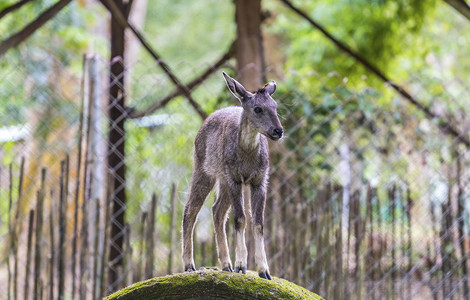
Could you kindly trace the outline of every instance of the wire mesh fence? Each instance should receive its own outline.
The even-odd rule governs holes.
[[[191,177],[193,140],[203,120],[182,95],[166,98],[174,89],[165,75],[143,59],[125,67],[119,58],[109,62],[96,54],[64,58],[62,53],[44,53],[37,59],[32,48],[10,56],[10,67],[3,72],[0,92],[3,103],[0,131],[0,177],[1,297],[7,299],[45,298],[98,299],[121,287],[140,280],[181,271],[181,219]],[[315,82],[313,89],[288,90],[280,81],[275,97],[279,105],[278,111],[286,133],[282,141],[270,143],[271,167],[265,221],[265,242],[271,274],[288,279],[329,299],[465,299],[469,297],[468,275],[470,248],[468,187],[470,155],[467,149],[439,130],[438,126],[398,98],[388,102],[382,101],[386,96],[370,88],[366,77],[360,82],[352,82],[340,74],[316,74],[300,75],[290,69],[297,81]],[[186,83],[207,70],[212,71],[190,91],[205,112],[235,104],[216,68],[232,72],[229,56],[217,66],[211,63],[201,66],[182,61],[174,69]],[[196,266],[218,266],[211,210],[214,197],[211,193],[199,214],[194,240]],[[432,102],[424,84],[414,78],[409,84],[416,96]],[[107,88],[125,75],[128,80],[118,98],[111,98]],[[252,232],[247,229],[248,269],[255,269]],[[234,248],[232,218],[228,218],[227,232],[232,257]],[[459,94],[442,102],[470,96],[462,83],[456,81],[449,84],[462,87]],[[124,68],[121,75],[107,79],[114,63]],[[118,158],[114,169],[108,169],[111,152]],[[109,129],[118,130],[119,138],[110,143]],[[118,119],[108,114],[116,106],[119,113]],[[144,113],[147,107],[159,107],[154,112]],[[116,172],[125,167],[124,178]],[[117,103],[125,97],[126,106]],[[463,125],[468,121],[461,115]]]
[[[369,89],[359,92],[349,91],[347,82],[336,74],[318,77],[324,89],[322,99],[309,99],[304,95],[281,90],[276,98],[286,135],[282,141],[271,144],[271,174],[265,220],[266,241],[269,264],[273,275],[291,280],[330,299],[380,299],[385,296],[403,299],[437,298],[465,298],[468,294],[468,191],[465,186],[468,179],[468,152],[431,126],[417,136],[421,146],[409,150],[407,144],[390,141],[394,129],[406,134],[406,126],[395,128],[397,116],[386,110],[367,115],[366,109],[356,109],[363,104],[376,102],[380,95]],[[107,96],[103,79],[109,68],[100,57],[86,57],[82,82],[71,96],[78,98],[66,109],[53,100],[34,112],[26,123],[3,128],[1,181],[2,209],[2,269],[4,298],[55,297],[99,298],[118,288],[139,280],[181,271],[180,223],[191,174],[192,141],[202,121],[182,97],[174,99],[168,106],[152,115],[126,121],[126,152],[122,162],[126,164],[127,180],[122,182],[122,189],[126,191],[127,201],[117,213],[124,214],[124,223],[117,222],[113,214],[109,185],[114,173],[106,167],[108,146]],[[200,213],[195,232],[195,261],[198,266],[218,266],[210,209],[213,199],[211,195]],[[42,86],[37,97],[61,98],[62,92]],[[214,106],[221,107],[233,102],[218,82],[220,97]],[[118,252],[118,265],[108,260],[112,247]],[[113,283],[107,280],[110,267],[119,275]],[[248,229],[247,238],[249,253],[253,253],[253,242]],[[118,234],[111,235],[112,222],[119,227]],[[433,158],[434,147],[441,147],[440,156]],[[250,254],[248,268],[257,269]],[[398,118],[413,118],[404,112],[398,112]],[[227,226],[228,236],[233,236],[233,226]],[[208,84],[202,87],[209,91],[213,88]]]

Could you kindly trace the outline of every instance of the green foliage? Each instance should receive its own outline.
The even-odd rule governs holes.
[[[321,181],[337,168],[340,159],[334,145],[346,142],[351,146],[353,167],[363,180],[376,182],[380,186],[389,186],[391,182],[399,180],[419,180],[419,176],[413,171],[417,166],[417,158],[426,150],[430,169],[437,175],[447,160],[437,159],[448,146],[449,138],[439,132],[436,120],[429,122],[422,112],[399,97],[396,93],[358,63],[340,50],[312,26],[281,4],[267,1],[263,3],[274,17],[274,21],[264,27],[265,31],[281,37],[286,60],[284,65],[285,77],[283,83],[289,92],[279,97],[281,102],[287,102],[290,109],[280,115],[288,114],[286,126],[288,139],[286,145],[301,155],[289,164],[293,168],[304,172],[304,178]],[[460,81],[468,77],[469,63],[468,56],[460,52],[468,48],[468,34],[470,23],[441,1],[398,0],[394,1],[294,1],[296,5],[322,25],[337,38],[381,70],[394,81],[403,86],[422,103],[458,124],[463,125],[468,105],[463,104],[468,97]],[[303,122],[301,128],[288,131],[300,121]],[[415,197],[423,192],[411,190]],[[404,149],[420,150],[416,154]],[[309,157],[307,165],[303,164],[305,157]]]
[[[233,21],[234,7],[229,1],[219,1],[215,2],[210,0],[189,2],[180,0],[176,1],[167,0],[155,5],[149,3],[144,31],[147,38],[170,67],[184,83],[196,77],[210,64],[216,61],[222,54],[226,52],[235,37],[235,25]],[[174,90],[174,85],[161,70],[155,61],[142,49],[139,61],[133,69],[131,89],[129,100],[129,105],[140,109],[144,108],[150,103],[162,98]],[[214,111],[213,104],[221,89],[219,71],[204,84],[204,88],[197,89],[194,96],[207,112]],[[206,23],[202,20],[211,20]],[[151,88],[143,89],[142,86]]]
[[[432,17],[436,0],[407,0],[393,1],[343,0],[341,1],[329,1],[299,2],[298,5],[329,31],[338,39],[344,42],[378,68],[387,73],[391,70],[391,67],[396,68],[396,58],[406,53],[411,47],[414,51],[413,55],[423,55],[420,48],[411,46],[415,44],[415,34],[419,34],[426,19]],[[304,76],[313,70],[323,74],[334,71],[340,74],[346,74],[353,79],[353,84],[357,84],[356,80],[368,72],[365,69],[338,49],[317,30],[313,29],[310,24],[303,21],[292,22],[292,18],[299,18],[290,12],[285,12],[277,8],[280,12],[275,25],[271,30],[276,33],[281,33],[288,40],[287,47],[288,59],[286,67],[294,70]],[[380,81],[376,81],[373,86],[378,85]]]
[[[94,22],[95,14],[73,1],[53,19],[38,30],[25,42],[15,49],[10,49],[0,61],[1,67],[4,71],[0,85],[0,97],[8,100],[7,104],[0,106],[0,124],[11,125],[22,124],[26,122],[26,111],[35,105],[39,105],[40,109],[44,109],[43,105],[49,105],[49,109],[61,108],[62,104],[69,105],[66,99],[58,99],[57,95],[60,88],[66,88],[56,86],[58,78],[54,78],[57,67],[73,79],[74,75],[81,77],[82,54],[92,47],[97,51],[103,53],[104,39],[91,32],[88,27]],[[16,11],[5,16],[0,22],[0,36],[8,37],[21,30],[27,23],[31,22],[54,3],[54,1],[32,1]],[[2,1],[2,6],[8,6],[12,1]],[[70,108],[63,108],[70,113],[75,113],[76,108],[71,112]]]

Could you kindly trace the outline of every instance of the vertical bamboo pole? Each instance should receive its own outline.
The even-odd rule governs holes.
[[[359,191],[355,191],[353,195],[352,202],[352,207],[350,211],[352,210],[353,216],[352,218],[354,234],[355,238],[354,249],[355,265],[353,274],[357,292],[359,290],[358,285],[358,277],[360,269],[360,256],[361,234],[361,224],[360,201],[360,196]]]
[[[391,278],[391,291],[392,299],[395,299],[396,285],[397,270],[396,259],[396,228],[397,224],[396,219],[396,188],[394,184],[388,192],[388,196],[391,206],[392,228],[392,245],[391,252],[392,260],[392,264],[391,269],[392,267]]]
[[[319,204],[322,198],[323,189],[322,191],[321,189],[317,191],[317,194],[314,199],[314,205],[312,205],[313,215],[313,219],[311,224],[313,235],[312,242],[315,246],[315,255],[313,259],[314,262],[313,265],[311,277],[312,277],[312,290],[320,292],[318,287],[320,270],[318,264],[319,260],[318,253],[319,235],[320,237],[319,217],[321,213],[321,206],[317,204]],[[282,220],[286,220],[284,217]],[[283,238],[286,239],[286,237]]]
[[[25,300],[29,298],[29,287],[30,279],[29,281],[30,269],[30,265],[32,248],[33,226],[34,226],[35,212],[32,208],[29,214],[28,232],[27,243],[27,251],[25,269],[25,275],[24,284],[25,282],[24,291],[24,298]]]
[[[76,194],[74,198],[74,205],[73,228],[72,243],[71,260],[72,264],[71,266],[72,282],[71,280],[72,289],[72,293],[71,295],[72,299],[75,299],[76,288],[77,282],[76,278],[77,250],[77,239],[79,234],[78,231],[78,210],[79,212],[78,195],[77,191],[76,189]],[[80,177],[79,173],[76,180]],[[77,186],[78,188],[78,183]]]
[[[144,253],[145,245],[145,240],[146,226],[148,213],[145,211],[143,211],[141,217],[142,215],[141,220],[142,220],[140,229],[141,229],[139,236],[140,244],[140,253],[137,268],[137,277],[136,281],[140,281],[144,279],[143,272],[143,262],[145,259],[145,251]]]
[[[248,217],[246,219],[246,228],[248,229],[245,233],[247,248],[248,253],[254,253],[254,241],[252,232],[251,227],[252,229],[252,218]],[[251,210],[251,191],[249,188],[243,187],[242,192],[244,200],[244,208],[247,215],[250,216],[252,215],[249,213]],[[233,226],[226,226],[226,233],[228,240],[229,249],[234,249],[231,243],[233,235]],[[247,259],[247,267],[249,268],[255,264],[254,257],[249,255]],[[233,224],[230,214],[227,219],[226,224]],[[195,234],[193,240],[196,240],[196,236]],[[194,234],[198,231],[194,230]]]
[[[154,260],[155,240],[154,242],[155,222],[156,209],[158,199],[155,193],[153,193],[152,196],[151,206],[148,225],[147,229],[146,240],[147,241],[146,246],[147,259],[145,267],[145,278],[150,278],[153,274]]]
[[[209,265],[207,255],[207,249],[209,246],[209,242],[206,240],[205,240],[201,242],[201,255],[202,259],[201,262],[202,262],[202,266],[207,266]]]
[[[316,251],[317,233],[318,227],[317,229],[318,205],[318,195],[314,195],[312,199],[312,204],[310,209],[311,211],[310,227],[311,235],[311,252],[315,253],[315,255],[311,254],[312,266],[309,271],[309,274],[312,290],[315,285],[316,267],[316,263],[317,259],[315,251]],[[280,227],[283,233],[282,238],[285,239],[285,233],[283,230],[283,226]],[[281,220],[286,220],[282,218]],[[282,251],[282,248],[279,250]]]
[[[389,300],[393,300],[394,294],[394,293],[392,289],[392,281],[391,276],[387,276],[386,279],[386,299]]]
[[[108,252],[104,250],[108,248],[110,230],[109,227],[110,219],[109,217],[111,208],[111,204],[110,197],[108,196],[105,201],[104,214],[105,212],[104,219],[104,227],[103,232],[104,230],[103,247],[103,252],[100,256],[100,266],[98,269],[100,273],[98,277],[99,283],[99,293],[96,299],[101,299],[102,295],[104,294],[105,288],[106,279],[105,264],[109,259]],[[107,186],[108,190],[106,194],[109,195],[110,189],[111,185],[109,181]],[[111,181],[111,178],[108,179]]]
[[[337,201],[337,207],[338,211],[336,219],[338,224],[336,227],[335,255],[336,257],[336,272],[335,276],[337,284],[334,291],[333,299],[343,299],[343,244],[342,239],[343,241],[342,230],[342,200],[344,189],[340,187],[341,196],[338,196]]]
[[[41,235],[38,231],[39,226],[38,225],[41,221],[39,220],[41,215],[39,207],[40,207],[40,192],[39,189],[36,193],[36,215],[34,229],[34,246],[31,247],[34,248],[32,261],[33,265],[32,271],[33,271],[32,285],[33,291],[33,299],[39,299],[37,294],[38,290],[38,282],[39,278],[36,276],[39,269],[39,259],[41,254],[40,245],[39,247],[40,239],[37,238]]]
[[[400,239],[401,257],[399,260],[399,270],[405,269],[405,278],[408,278],[408,273],[404,267],[405,265],[405,259],[407,256],[407,244],[405,240],[406,238],[406,229],[407,231],[406,225],[407,219],[406,221],[407,216],[406,209],[406,201],[405,196],[406,190],[400,189],[398,200],[399,201],[400,221]],[[406,288],[404,279],[402,278],[399,282],[400,299],[405,299],[405,294]]]
[[[99,255],[99,236],[98,232],[95,233],[94,246],[94,250],[93,269],[93,273],[92,286],[93,284],[92,293],[93,297],[96,298],[97,296],[98,267]],[[100,201],[99,199],[95,199],[95,227],[98,231],[99,226],[100,216]]]
[[[79,273],[79,291],[80,299],[86,299],[86,292],[87,290],[86,285],[88,277],[87,259],[89,258],[89,243],[88,239],[89,227],[88,218],[91,208],[89,208],[90,197],[90,183],[92,179],[93,174],[91,172],[87,172],[87,163],[85,166],[85,174],[87,173],[89,174],[85,175],[86,179],[84,181],[85,183],[83,187],[84,191],[84,197],[81,210],[82,211],[81,230],[81,245],[79,261],[80,270]]]
[[[166,273],[171,274],[173,270],[173,257],[174,253],[176,250],[176,229],[177,207],[177,192],[176,185],[177,184],[173,183],[171,189],[171,209],[170,230],[170,251],[168,259],[168,269]]]
[[[130,226],[127,222],[125,225],[124,236],[124,240],[123,247],[124,245],[123,254],[123,263],[122,267],[121,286],[127,286],[130,282],[129,276],[132,274],[132,263],[131,259],[132,250],[130,244],[130,236],[131,232],[130,230]]]
[[[327,200],[327,192],[323,189],[319,191],[318,197],[318,201],[317,201],[319,209],[317,212],[316,225],[316,241],[317,245],[316,250],[316,270],[314,278],[315,290],[322,291],[323,276],[322,275],[325,267],[324,263],[323,252],[323,241],[324,215],[324,206]]]
[[[81,178],[81,172],[82,150],[83,128],[86,92],[85,91],[86,72],[87,66],[87,57],[84,53],[82,60],[82,73],[80,93],[81,103],[79,118],[78,138],[77,149],[76,181],[75,189],[74,202],[73,231],[74,232],[72,242],[72,300],[75,295],[76,283],[77,251],[78,224],[79,201]]]
[[[347,236],[346,255],[346,259],[345,282],[345,290],[344,292],[345,298],[349,299],[350,297],[350,288],[349,284],[350,278],[350,270],[351,238],[351,232],[353,229],[353,215],[354,213],[352,205],[354,197],[354,195],[351,197],[349,197],[349,200],[345,208],[347,208],[348,215]],[[345,205],[344,202],[343,205]]]
[[[33,291],[34,299],[38,299],[38,296],[40,292],[39,288],[39,284],[41,277],[41,269],[42,253],[41,249],[43,220],[43,209],[45,194],[45,183],[46,169],[42,167],[41,174],[41,186],[38,194],[36,211],[37,213],[36,221],[35,242],[35,246],[34,277],[34,289]]]
[[[458,245],[460,249],[461,258],[460,267],[462,275],[463,280],[462,284],[462,288],[463,298],[470,297],[468,277],[470,276],[467,266],[467,260],[469,255],[465,251],[465,233],[464,231],[466,215],[465,208],[465,202],[466,200],[463,194],[463,189],[461,181],[461,157],[457,155],[456,162],[456,167],[457,175],[456,173],[457,195],[457,204],[458,226],[458,233],[459,241]]]
[[[374,202],[372,201],[377,201],[377,188],[371,188],[368,195],[369,207],[369,213],[368,217],[370,226],[369,239],[369,248],[366,253],[368,260],[369,258],[369,263],[366,267],[370,275],[371,282],[370,287],[372,295],[372,300],[375,300],[375,291],[376,291],[374,282],[376,277],[377,269],[375,265],[376,262],[373,259],[373,246],[375,230],[374,217]],[[379,212],[375,212],[375,216],[376,214]],[[370,184],[369,187],[370,189]]]
[[[368,245],[366,250],[364,254],[365,254],[364,265],[364,270],[368,270],[366,276],[369,281],[375,280],[375,269],[374,262],[371,256],[372,256],[373,247],[372,247],[374,231],[372,199],[373,199],[373,190],[368,183],[367,190],[366,203],[366,207],[365,224],[369,223],[367,240],[366,244]],[[369,284],[367,288],[367,295],[370,295],[371,299],[375,300],[375,294],[373,288],[373,284]]]
[[[208,243],[207,242],[206,240],[205,240],[201,242],[201,264],[202,266],[206,266],[207,254],[206,248]]]
[[[364,284],[365,278],[364,274],[365,270],[365,258],[364,256],[365,252],[365,248],[364,242],[366,229],[367,217],[367,206],[366,209],[366,213],[364,217],[362,216],[361,201],[359,193],[356,202],[356,213],[358,217],[358,236],[356,241],[358,250],[357,252],[359,257],[356,260],[356,266],[358,269],[358,280],[359,284],[357,292],[358,299],[362,299],[364,294]],[[366,193],[365,198],[368,198],[370,193],[370,189],[368,186]]]
[[[299,215],[301,229],[299,235],[299,256],[298,254],[299,260],[299,284],[305,285],[306,279],[305,273],[309,273],[304,269],[307,265],[307,261],[309,252],[307,248],[310,246],[306,243],[307,237],[307,232],[308,226],[306,226],[308,219],[308,215],[307,202],[304,194],[301,189],[299,192],[299,202],[300,211]]]
[[[326,216],[325,223],[325,237],[324,241],[323,250],[325,253],[325,272],[324,270],[325,276],[324,282],[325,288],[325,294],[327,299],[331,299],[332,295],[332,255],[330,247],[331,247],[330,241],[330,237],[332,230],[332,220],[331,222],[332,214],[332,194],[331,184],[327,184],[326,187],[327,191],[326,196],[326,204],[325,202],[326,207],[325,212]]]
[[[127,281],[126,285],[132,283],[132,275],[134,272],[135,267],[132,259],[133,255],[133,249],[131,243],[131,239],[132,235],[131,228],[130,224],[127,224],[127,228],[126,249],[127,267],[124,271],[129,275],[125,277],[127,277]]]
[[[456,256],[455,253],[456,249],[453,237],[452,229],[454,222],[453,223],[454,218],[452,208],[452,186],[453,178],[449,170],[448,181],[448,194],[446,208],[447,212],[445,215],[445,243],[445,254],[447,258],[446,260],[446,273],[449,273],[449,276],[445,275],[448,277],[449,288],[449,296],[445,295],[447,297],[451,300],[453,299],[453,295],[452,291],[454,288],[454,283],[453,281],[454,277],[451,273],[453,269],[452,265],[453,265]]]
[[[288,264],[289,253],[287,251],[289,243],[288,239],[289,233],[289,228],[283,226],[282,231],[283,235],[282,240],[282,248],[279,250],[282,252],[280,266],[281,274],[280,272],[280,277],[285,275]],[[284,179],[281,184],[282,190],[281,188],[283,203],[279,203],[281,212],[281,220],[287,220],[288,216],[286,199],[288,199],[289,193],[287,190],[287,183]]]
[[[430,271],[430,276],[428,281],[427,283],[431,292],[432,296],[433,296],[433,300],[437,300],[438,298],[438,291],[434,292],[432,273]],[[426,246],[426,254],[429,259],[432,260],[431,246],[427,241]],[[434,261],[437,261],[437,255],[434,255]],[[432,242],[434,242],[433,240]],[[434,239],[434,236],[433,237]]]
[[[81,248],[79,260],[80,269],[79,276],[79,291],[80,299],[86,299],[87,293],[87,284],[90,277],[90,272],[88,264],[90,257],[90,243],[93,243],[89,239],[90,228],[93,224],[90,225],[90,221],[94,220],[90,216],[93,208],[91,205],[92,185],[94,173],[89,167],[89,163],[86,161],[84,168],[84,180],[83,191],[84,197],[82,205],[81,242]],[[88,145],[90,133],[90,119],[89,117],[87,129],[88,130],[86,152],[84,157],[88,160],[89,156],[89,149]]]
[[[270,215],[268,221],[269,226],[270,240],[268,246],[269,251],[269,255],[271,258],[277,255],[277,249],[276,245],[278,241],[278,233],[276,229],[276,208],[278,201],[278,194],[280,190],[278,185],[279,183],[277,176],[271,176],[271,185],[270,198],[267,204]],[[270,269],[273,274],[277,274],[278,270],[277,259],[270,259]]]
[[[373,195],[373,200],[371,203],[371,212],[370,221],[372,226],[371,231],[370,244],[369,244],[373,252],[373,249],[374,233],[376,236],[379,231],[376,227],[378,225],[376,220],[374,222],[374,218],[375,219],[377,219],[380,212],[377,208],[378,199],[378,195],[377,190],[375,187],[372,191]],[[372,279],[374,283],[379,277],[376,265],[374,264],[378,263],[374,261],[373,256],[371,257],[372,261],[371,268],[373,268]],[[374,289],[374,299],[375,297],[375,290],[377,290],[378,289]],[[375,209],[375,213],[374,212],[374,207]]]
[[[91,101],[92,93],[92,83],[89,79],[88,85],[86,81],[86,74],[90,74],[89,67],[89,58],[84,54],[82,70],[84,74],[84,78],[82,90],[82,110],[83,114],[82,119],[82,129],[79,135],[85,135],[85,140],[82,146],[85,152],[82,156],[84,160],[82,179],[83,184],[81,188],[83,197],[81,212],[82,217],[80,227],[80,234],[81,242],[78,262],[79,272],[78,276],[79,292],[79,299],[85,299],[86,296],[87,267],[87,260],[89,252],[89,243],[88,239],[89,235],[89,205],[91,194],[91,190],[93,174],[89,169],[89,161],[91,160],[90,147],[90,141],[92,132],[91,125],[91,119],[93,106]],[[78,187],[78,191],[80,191],[80,187]],[[79,242],[77,240],[77,248]],[[87,112],[85,118],[85,111]]]
[[[39,296],[38,300],[43,300],[44,290],[44,286],[43,279],[41,278],[39,278]]]
[[[293,200],[293,214],[291,215],[293,219],[293,233],[292,254],[296,254],[291,256],[293,261],[293,273],[292,280],[298,284],[302,284],[299,282],[300,272],[300,254],[302,250],[301,245],[301,221],[300,217],[301,211],[301,205],[298,193],[292,196]]]
[[[352,225],[354,233],[354,259],[355,263],[354,264],[353,276],[355,290],[357,299],[361,299],[362,287],[362,283],[360,279],[361,265],[361,259],[360,261],[361,253],[360,254],[361,246],[361,242],[362,238],[361,233],[361,225],[362,221],[360,207],[360,194],[359,190],[355,191],[351,200],[351,206],[352,206],[350,210],[353,214],[352,221]]]
[[[58,299],[64,299],[65,272],[64,250],[65,250],[65,215],[65,194],[64,190],[65,178],[65,161],[61,161],[60,166],[61,171],[60,174],[59,212],[59,234],[58,257]]]
[[[63,188],[64,196],[64,204],[63,208],[64,218],[63,222],[64,226],[64,238],[63,242],[64,242],[63,254],[64,264],[63,263],[64,271],[64,294],[65,292],[65,285],[67,273],[67,267],[65,262],[67,254],[67,249],[69,248],[65,246],[65,237],[67,234],[67,201],[69,193],[69,178],[70,162],[70,158],[68,154],[66,154],[65,163],[64,185],[64,190]],[[73,294],[72,296],[72,300],[73,300]]]
[[[446,223],[446,219],[445,215],[448,213],[448,209],[447,204],[443,202],[440,206],[441,210],[441,224],[439,236],[440,236],[439,242],[440,244],[441,265],[441,288],[443,299],[446,299],[448,291],[447,287],[447,283],[446,274],[448,270],[447,268],[448,262],[447,264],[448,259],[446,247],[448,245],[446,236],[448,235]]]
[[[25,158],[21,157],[20,173],[19,177],[18,192],[17,204],[16,208],[14,226],[14,232],[15,237],[14,242],[15,242],[14,249],[14,274],[13,285],[14,283],[13,290],[13,299],[18,300],[18,238],[21,226],[19,220],[19,216],[22,206],[22,194],[23,186],[24,170]]]
[[[304,251],[304,262],[303,264],[304,268],[303,273],[304,278],[303,283],[304,281],[304,286],[310,286],[312,279],[311,274],[313,273],[309,270],[312,269],[312,259],[311,252],[312,246],[310,242],[313,238],[312,226],[309,225],[312,220],[313,216],[311,207],[312,205],[312,199],[306,199],[305,207],[306,213],[306,219],[304,220],[305,232],[305,239],[306,243]],[[279,229],[273,229],[273,234]],[[274,248],[276,243],[273,243]],[[273,259],[274,262],[278,260]],[[278,214],[274,214],[275,216]]]
[[[53,191],[51,189],[50,195],[51,203],[49,215],[49,224],[50,246],[50,255],[49,262],[50,266],[49,281],[49,292],[50,300],[54,300],[54,271],[55,253],[56,249],[55,248],[55,240],[54,235],[55,237],[54,226],[55,222],[54,221],[54,215],[53,211],[55,206],[54,201]]]
[[[212,244],[211,250],[212,252],[212,259],[211,257],[212,262],[212,266],[216,266],[217,264],[218,259],[217,256],[217,250],[216,245],[215,236],[213,233]]]
[[[0,187],[3,185],[1,184],[2,182],[2,167],[0,164]],[[1,194],[0,192],[0,196],[3,196]],[[7,264],[8,268],[9,270],[9,267]],[[8,289],[10,289],[9,286]],[[8,259],[9,261],[9,256]]]
[[[410,275],[407,281],[407,299],[411,299],[412,290],[411,285],[412,274],[411,271],[413,266],[412,253],[412,235],[411,218],[411,214],[412,202],[411,193],[409,185],[407,185],[406,191],[407,191],[406,195],[407,199],[406,209],[407,229],[407,235],[408,239],[407,244],[407,248],[408,264],[407,271]]]
[[[12,252],[14,246],[13,237],[13,232],[11,216],[12,208],[12,200],[13,182],[13,178],[12,163],[10,163],[9,168],[9,194],[8,217],[7,221],[8,235],[8,250],[6,262],[7,262],[7,271],[8,275],[7,290],[7,295],[8,299],[11,299],[12,273],[11,272],[10,260]]]
[[[382,265],[382,258],[384,254],[383,251],[382,247],[382,243],[381,241],[383,236],[382,221],[381,201],[379,200],[381,200],[378,193],[376,193],[377,195],[376,201],[377,219],[377,231],[380,243],[378,249],[377,248],[378,253],[377,258],[378,256],[378,265],[376,275],[377,275],[377,279],[381,278],[383,276]],[[376,287],[377,292],[380,292],[380,286]]]
[[[439,239],[439,235],[437,225],[437,220],[435,210],[435,205],[431,199],[430,204],[430,214],[431,218],[432,236],[432,241],[434,248],[434,259],[431,260],[435,262],[439,261],[438,260],[439,252],[439,245],[438,243]],[[438,276],[438,269],[436,268],[431,268],[430,273],[430,278],[429,280],[432,291],[434,289],[433,276],[439,277]],[[438,300],[438,292],[434,293],[433,294],[434,300]]]

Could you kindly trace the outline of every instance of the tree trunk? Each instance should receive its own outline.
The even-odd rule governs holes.
[[[237,79],[249,90],[254,91],[261,87],[262,87],[263,59],[262,55],[261,22],[261,0],[236,0],[236,18],[237,30],[236,51],[237,67],[236,65]]]
[[[111,198],[112,211],[111,218],[111,229],[109,253],[108,288],[111,292],[119,286],[118,275],[123,263],[123,256],[124,216],[126,208],[126,197],[125,193],[126,181],[125,173],[126,169],[124,160],[125,154],[125,129],[124,125],[126,120],[124,82],[124,52],[125,46],[124,35],[125,29],[118,21],[116,16],[112,13],[111,18],[111,43],[110,54],[109,103],[108,113],[109,121],[109,128],[107,161],[111,185],[108,196]],[[126,7],[122,0],[116,0],[115,3],[122,13],[126,15]]]

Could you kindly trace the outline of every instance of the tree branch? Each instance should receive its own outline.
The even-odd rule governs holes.
[[[0,19],[2,18],[9,13],[14,11],[20,8],[25,4],[31,1],[32,0],[23,0],[21,1],[20,1],[7,7],[1,11],[0,12]]]
[[[30,36],[38,29],[57,14],[59,12],[68,4],[72,1],[70,0],[61,0],[55,4],[48,9],[32,22],[25,27],[19,32],[2,41],[0,45],[0,58],[11,48],[15,47],[25,40]]]
[[[461,14],[469,20],[470,20],[470,7],[465,0],[444,0],[447,4],[451,6]]]
[[[438,119],[438,127],[445,133],[454,136],[458,141],[464,144],[470,149],[470,140],[463,136],[463,134],[458,132],[450,123],[440,118],[440,116],[433,112],[421,103],[414,97],[407,92],[404,88],[392,81],[382,72],[359,54],[355,52],[344,43],[338,40],[323,27],[311,18],[304,12],[295,6],[288,0],[280,0],[288,7],[311,24],[311,25],[319,30],[341,50],[353,58],[367,69],[378,77],[399,93],[403,97],[409,102],[424,113],[429,118],[434,119]]]
[[[186,85],[190,91],[201,84],[213,73],[225,64],[228,60],[234,56],[235,50],[235,46],[233,42],[228,51],[216,62],[212,65],[207,68],[200,76],[192,81]],[[129,118],[140,118],[144,116],[148,115],[165,106],[174,98],[182,95],[182,92],[179,88],[164,98],[160,100],[155,102],[149,106],[145,109],[139,112],[135,111],[131,111]]]
[[[120,25],[124,27],[128,27],[135,35],[143,46],[155,60],[171,80],[188,100],[190,104],[196,111],[202,119],[206,119],[207,115],[193,98],[189,88],[181,83],[181,82],[173,73],[170,69],[166,62],[162,60],[160,56],[150,45],[136,28],[126,20],[121,11],[116,7],[115,3],[111,0],[99,0],[116,18]]]

